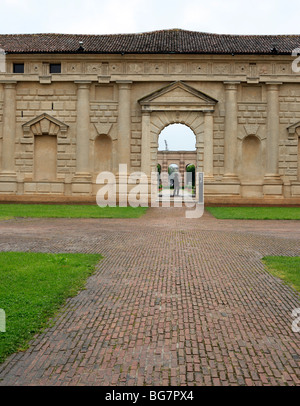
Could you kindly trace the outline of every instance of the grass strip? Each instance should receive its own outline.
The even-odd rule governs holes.
[[[209,211],[212,215],[218,219],[230,219],[253,220],[300,220],[300,207],[206,207],[206,210]]]
[[[0,252],[0,309],[5,310],[6,322],[6,332],[0,332],[0,363],[9,355],[17,351],[26,349],[30,339],[48,325],[50,318],[55,315],[67,298],[77,295],[80,290],[84,289],[87,278],[94,272],[96,264],[100,261],[102,255],[78,254],[53,254],[9,252]]]
[[[0,204],[0,219],[19,218],[139,218],[146,212],[147,208],[137,207],[138,208],[130,207],[111,207],[101,208],[96,205],[62,205],[40,204]]]

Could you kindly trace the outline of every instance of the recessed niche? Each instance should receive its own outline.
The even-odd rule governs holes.
[[[261,102],[262,100],[262,87],[260,86],[243,86],[242,89],[242,101],[245,102]]]
[[[101,86],[95,86],[95,100],[104,101],[113,101],[114,99],[114,86],[112,85],[107,86],[103,86],[99,85]]]

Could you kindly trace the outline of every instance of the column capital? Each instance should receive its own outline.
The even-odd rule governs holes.
[[[279,91],[279,86],[283,84],[284,83],[280,82],[271,81],[269,82],[264,83],[267,85],[267,91]]]
[[[239,81],[225,81],[223,82],[225,86],[225,90],[237,90],[238,86],[241,82]]]
[[[80,80],[76,80],[78,81],[74,81],[75,85],[76,83],[78,88],[87,89],[89,88],[92,82],[90,81]]]
[[[16,81],[12,81],[6,80],[8,81],[1,81],[0,83],[2,83],[3,84],[5,89],[14,89],[16,87],[17,83]]]
[[[126,90],[130,90],[131,88],[131,86],[133,82],[128,80],[120,80],[115,82],[119,85],[119,89]]]
[[[203,114],[207,116],[212,116],[214,114],[214,110],[206,110],[208,111],[203,111]]]

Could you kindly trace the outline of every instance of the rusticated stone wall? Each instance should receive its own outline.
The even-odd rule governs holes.
[[[113,55],[7,55],[7,72],[0,75],[0,195],[27,195],[94,196],[97,192],[97,168],[111,170],[118,176],[119,164],[127,164],[129,172],[143,171],[149,176],[158,164],[158,136],[164,128],[175,123],[185,124],[194,131],[196,138],[196,169],[205,173],[206,196],[215,196],[269,199],[300,198],[300,80],[291,68],[291,59],[287,56],[236,56],[134,55],[117,56]],[[49,74],[50,61],[61,62],[61,74]],[[25,63],[25,74],[12,74],[13,62]],[[49,158],[49,179],[41,162],[40,155]],[[55,175],[52,169],[55,161]],[[39,174],[39,164],[43,174]]]

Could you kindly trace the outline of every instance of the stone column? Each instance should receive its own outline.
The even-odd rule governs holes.
[[[129,171],[130,169],[131,136],[131,87],[132,81],[116,81],[119,85],[119,105],[118,128],[118,158],[119,164],[127,165]]]
[[[15,158],[15,144],[16,122],[16,82],[9,83],[4,83],[4,92],[3,115],[3,132],[2,155],[2,174],[11,175],[15,175],[15,166],[14,162]]]
[[[237,146],[237,137],[238,121],[237,115],[238,111],[237,104],[237,91],[239,82],[225,82],[225,129],[224,152],[224,159],[225,173],[224,175],[227,180],[238,181],[237,176],[235,172],[235,165]]]
[[[76,176],[90,176],[89,153],[90,127],[90,96],[89,98],[90,91],[90,82],[80,81],[76,82],[78,87],[77,96],[77,138],[76,169]]]
[[[90,143],[90,86],[91,82],[87,81],[76,81],[77,87],[77,121],[76,152],[76,172],[73,180],[72,189],[72,193],[81,195],[91,194],[92,191],[90,167],[89,147]]]
[[[119,100],[118,123],[118,138],[117,153],[118,169],[116,179],[117,177],[118,191],[118,201],[120,206],[127,205],[128,201],[128,192],[129,192],[127,184],[131,167],[130,163],[131,143],[131,87],[132,81],[117,81],[119,88]]]
[[[3,130],[2,153],[2,161],[0,177],[0,193],[4,193],[9,194],[17,192],[17,178],[15,170],[15,146],[16,124],[16,82],[4,82],[4,89],[3,112]]]
[[[204,130],[205,134],[204,145],[204,175],[206,180],[213,180],[213,136],[214,128],[213,115],[213,111],[209,111],[204,113]]]
[[[280,83],[268,82],[267,84],[267,137],[266,160],[266,174],[264,180],[263,192],[265,197],[283,197],[283,182],[278,172],[279,160],[279,133],[280,129],[279,114],[279,87]]]
[[[151,164],[150,159],[151,155],[150,146],[150,135],[151,137],[150,128],[150,113],[148,112],[143,112],[142,115],[142,140],[141,161],[141,171],[149,176],[150,176],[151,172]],[[163,166],[162,164],[162,168],[163,170]]]
[[[267,160],[266,173],[265,177],[269,179],[278,179],[278,175],[279,143],[279,85],[274,83],[267,83]]]

